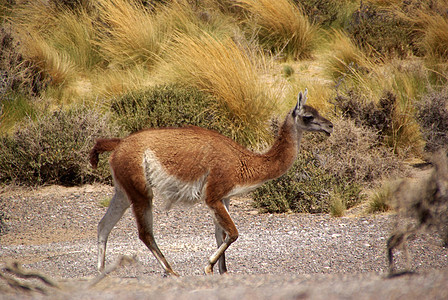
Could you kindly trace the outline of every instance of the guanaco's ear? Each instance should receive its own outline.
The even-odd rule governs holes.
[[[293,117],[297,116],[300,112],[305,104],[306,103],[308,90],[306,88],[305,91],[302,95],[302,91],[301,93],[300,91],[297,97],[297,103],[293,111]]]

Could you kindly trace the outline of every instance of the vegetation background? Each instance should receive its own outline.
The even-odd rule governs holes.
[[[272,141],[278,124],[293,105],[298,91],[309,88],[309,103],[334,122],[336,132],[330,137],[308,134],[304,137],[298,160],[286,175],[263,186],[253,193],[254,205],[264,212],[329,212],[339,217],[345,210],[369,199],[373,211],[387,209],[390,185],[381,184],[407,174],[410,165],[423,162],[448,141],[448,0],[401,1],[389,0],[217,0],[95,0],[42,0],[26,1],[2,0],[0,7],[0,184],[40,185],[49,184],[76,185],[96,181],[110,181],[106,159],[97,171],[88,167],[87,154],[97,137],[124,136],[141,128],[194,124],[219,131],[255,151],[263,151]]]

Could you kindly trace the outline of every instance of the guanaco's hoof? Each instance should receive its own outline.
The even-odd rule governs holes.
[[[180,275],[176,272],[172,270],[168,270],[170,271],[166,271],[164,275],[166,277],[173,276],[177,277],[180,277]]]
[[[213,266],[209,264],[210,265],[207,265],[204,269],[205,274],[210,275],[214,274],[213,273]]]

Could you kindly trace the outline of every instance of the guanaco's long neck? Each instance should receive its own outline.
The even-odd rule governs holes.
[[[270,171],[265,175],[270,179],[277,178],[285,173],[290,168],[297,157],[301,138],[302,136],[302,131],[296,127],[291,115],[288,115],[285,120],[274,143],[268,152],[263,155],[264,162]]]
[[[266,153],[258,155],[254,160],[250,160],[253,163],[247,162],[247,172],[242,172],[247,176],[243,181],[254,182],[262,182],[279,177],[285,173],[290,168],[297,156],[300,140],[302,136],[302,131],[297,128],[291,115],[288,115],[279,131],[279,133],[275,141],[272,146]]]

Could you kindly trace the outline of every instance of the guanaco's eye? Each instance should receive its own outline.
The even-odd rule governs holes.
[[[302,118],[304,122],[304,123],[308,123],[312,121],[314,118],[313,116],[303,116]]]

